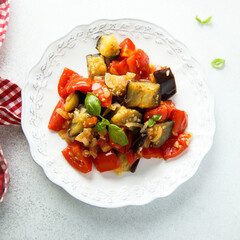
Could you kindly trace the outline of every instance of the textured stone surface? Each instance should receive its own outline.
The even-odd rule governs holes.
[[[32,160],[27,142],[20,127],[0,127],[0,144],[9,163],[11,180],[9,190],[4,201],[0,205],[0,239],[116,239],[176,239],[180,240],[193,239],[199,240],[206,239],[210,240],[221,239],[238,240],[240,235],[240,191],[239,184],[240,180],[239,139],[237,134],[240,130],[238,104],[240,100],[239,89],[240,85],[238,77],[239,73],[238,61],[240,57],[239,48],[240,33],[236,29],[240,28],[239,1],[233,0],[226,6],[226,1],[220,0],[194,2],[189,0],[179,1],[147,1],[136,6],[128,1],[122,1],[121,6],[130,6],[116,12],[116,5],[112,5],[112,1],[107,1],[103,4],[99,1],[80,1],[75,0],[67,1],[26,1],[12,1],[10,19],[6,39],[0,51],[0,75],[10,79],[21,86],[29,70],[39,60],[48,44],[60,37],[77,25],[87,23],[100,18],[113,18],[128,17],[141,18],[159,24],[188,46],[202,65],[207,75],[207,83],[215,97],[216,103],[215,109],[217,126],[213,147],[204,159],[198,171],[194,177],[177,189],[173,194],[166,198],[156,200],[147,205],[138,207],[133,206],[116,209],[105,209],[89,206],[73,198],[62,189],[49,181],[40,167]],[[226,58],[226,66],[220,71],[212,68],[209,63],[216,57]],[[196,14],[203,18],[213,15],[212,23],[207,26],[202,26],[194,19]]]

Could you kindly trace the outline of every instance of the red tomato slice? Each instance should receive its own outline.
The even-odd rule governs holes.
[[[48,128],[51,130],[56,131],[62,130],[64,128],[63,126],[66,121],[66,119],[65,119],[55,111],[59,108],[63,110],[65,110],[64,106],[65,104],[64,100],[62,99],[61,99],[56,106],[51,116],[50,120],[48,124]]]
[[[139,158],[137,158],[135,157],[132,149],[131,151],[127,152],[126,153],[127,160],[130,166],[131,165]]]
[[[146,110],[144,117],[144,122],[145,122],[149,119],[153,117],[153,115],[162,115],[161,119],[157,122],[161,122],[166,120],[169,119],[171,113],[174,108],[175,110],[175,106],[174,103],[170,100],[166,100],[168,101],[162,101],[160,105],[157,108],[151,109]]]
[[[127,134],[128,140],[128,145],[124,147],[126,147],[126,151],[127,153],[132,145],[133,139],[133,134],[130,130]]]
[[[173,158],[177,156],[183,152],[189,145],[190,137],[191,139],[191,134],[189,133],[183,133],[178,136],[179,137],[173,136],[171,136],[160,148],[163,154],[164,161],[170,158]]]
[[[149,64],[149,58],[148,56],[143,50],[139,49],[136,52],[127,59],[127,63],[129,68],[129,71],[135,73],[136,75],[136,79],[146,79],[149,75],[151,72]]]
[[[97,117],[94,116],[88,119],[84,122],[83,126],[86,128],[92,127],[96,125],[98,120]]]
[[[131,72],[128,67],[127,60],[128,59],[124,59],[122,60],[115,60],[111,62],[109,69],[109,73],[116,75],[124,75],[128,72],[130,71]]]
[[[121,52],[120,57],[124,58],[125,57],[129,57],[134,54],[134,53],[136,49],[135,45],[134,44],[131,40],[132,39],[127,38],[123,40],[119,45],[121,48]]]
[[[112,138],[109,138],[109,145],[114,149],[121,153],[125,153],[126,151],[126,146],[121,146],[115,143],[110,139]]]
[[[171,113],[170,118],[174,123],[172,131],[172,133],[175,137],[176,136],[179,134],[183,133],[186,128],[187,128],[188,124],[188,116],[185,111],[182,111],[177,109],[173,109]]]
[[[63,155],[70,165],[77,170],[83,173],[86,173],[91,171],[92,169],[92,162],[93,158],[91,157],[84,157],[82,153],[85,149],[79,142],[75,141],[74,142],[68,145],[62,152]]]
[[[102,107],[110,107],[110,106],[112,102],[112,95],[110,91],[106,85],[105,84],[104,80],[92,80],[92,85],[91,90],[92,88],[92,93],[96,95],[99,99]]]
[[[119,168],[121,166],[121,162],[120,161],[117,157],[113,150],[111,150],[105,153],[101,151],[98,154],[97,158],[93,159],[94,164],[98,171],[101,172],[110,171]]]
[[[91,82],[92,80],[88,78],[85,78],[81,76],[78,74],[72,74],[69,81],[67,82],[66,87],[65,87],[68,94],[69,94],[78,90],[79,91],[84,92],[82,93],[86,93],[90,91],[91,91]]]
[[[107,151],[111,150],[112,147],[110,146],[108,140],[106,139],[99,138],[97,141],[98,144],[103,152],[109,152]]]
[[[63,72],[59,80],[58,86],[58,90],[59,96],[65,99],[68,95],[66,88],[66,86],[68,82],[69,81],[72,74],[77,74],[77,73],[70,69],[66,68],[64,68]]]
[[[163,157],[162,150],[159,148],[154,148],[150,147],[148,148],[143,148],[142,151],[142,156],[147,159],[154,158],[161,158]]]

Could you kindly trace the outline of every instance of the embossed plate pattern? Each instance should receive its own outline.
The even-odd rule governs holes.
[[[193,59],[185,46],[176,40],[162,28],[153,24],[139,20],[126,19],[118,20],[100,20],[88,25],[78,26],[65,36],[51,44],[47,49],[39,63],[31,70],[24,84],[22,92],[23,99],[22,116],[22,127],[28,140],[33,158],[44,170],[50,180],[63,188],[74,197],[86,203],[97,206],[110,208],[131,205],[140,205],[145,204],[159,197],[164,197],[170,194],[182,183],[194,175],[201,161],[212,145],[215,128],[214,113],[214,101],[204,81],[204,75],[198,63]],[[98,173],[94,167],[92,172],[85,175],[74,170],[61,155],[61,150],[66,147],[66,143],[55,133],[50,132],[47,127],[50,116],[59,98],[57,91],[58,80],[64,67],[70,68],[85,76],[87,72],[85,56],[91,53],[96,53],[95,44],[99,36],[113,33],[120,41],[128,36],[133,40],[137,47],[145,50],[148,54],[152,63],[170,66],[176,78],[178,93],[172,98],[178,108],[186,110],[189,115],[189,124],[188,131],[192,132],[193,138],[187,151],[179,157],[165,162],[159,159],[141,160],[136,173],[124,173],[122,177],[118,177],[114,172]]]

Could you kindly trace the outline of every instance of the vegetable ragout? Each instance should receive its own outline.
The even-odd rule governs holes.
[[[101,172],[114,170],[119,175],[126,171],[135,172],[140,159],[161,158],[165,160],[176,157],[188,147],[191,134],[184,132],[188,125],[188,116],[185,111],[177,109],[174,103],[168,99],[176,93],[176,84],[174,76],[169,67],[155,66],[149,62],[149,57],[143,50],[136,48],[135,44],[127,37],[119,44],[114,35],[99,37],[96,47],[99,53],[86,56],[88,72],[88,77],[84,77],[68,68],[64,69],[58,84],[58,93],[61,98],[57,104],[52,114],[48,125],[49,129],[57,132],[69,145],[61,152],[70,165],[82,173],[91,172],[93,163],[97,170]]]

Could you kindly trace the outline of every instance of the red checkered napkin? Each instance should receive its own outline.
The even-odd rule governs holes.
[[[21,123],[21,105],[22,107],[21,98],[21,89],[15,84],[6,79],[4,79],[0,77],[0,125],[20,125]],[[2,149],[0,144],[0,203],[3,199],[3,198],[6,194],[9,182],[10,181],[8,169],[8,165],[6,160],[4,157]]]
[[[8,164],[5,158],[4,157],[3,152],[1,146],[0,147],[0,202],[2,202],[4,197],[6,194],[10,180],[8,168]]]
[[[9,17],[9,6],[10,0],[0,0],[0,48],[2,44],[5,37],[5,34],[7,29]]]

